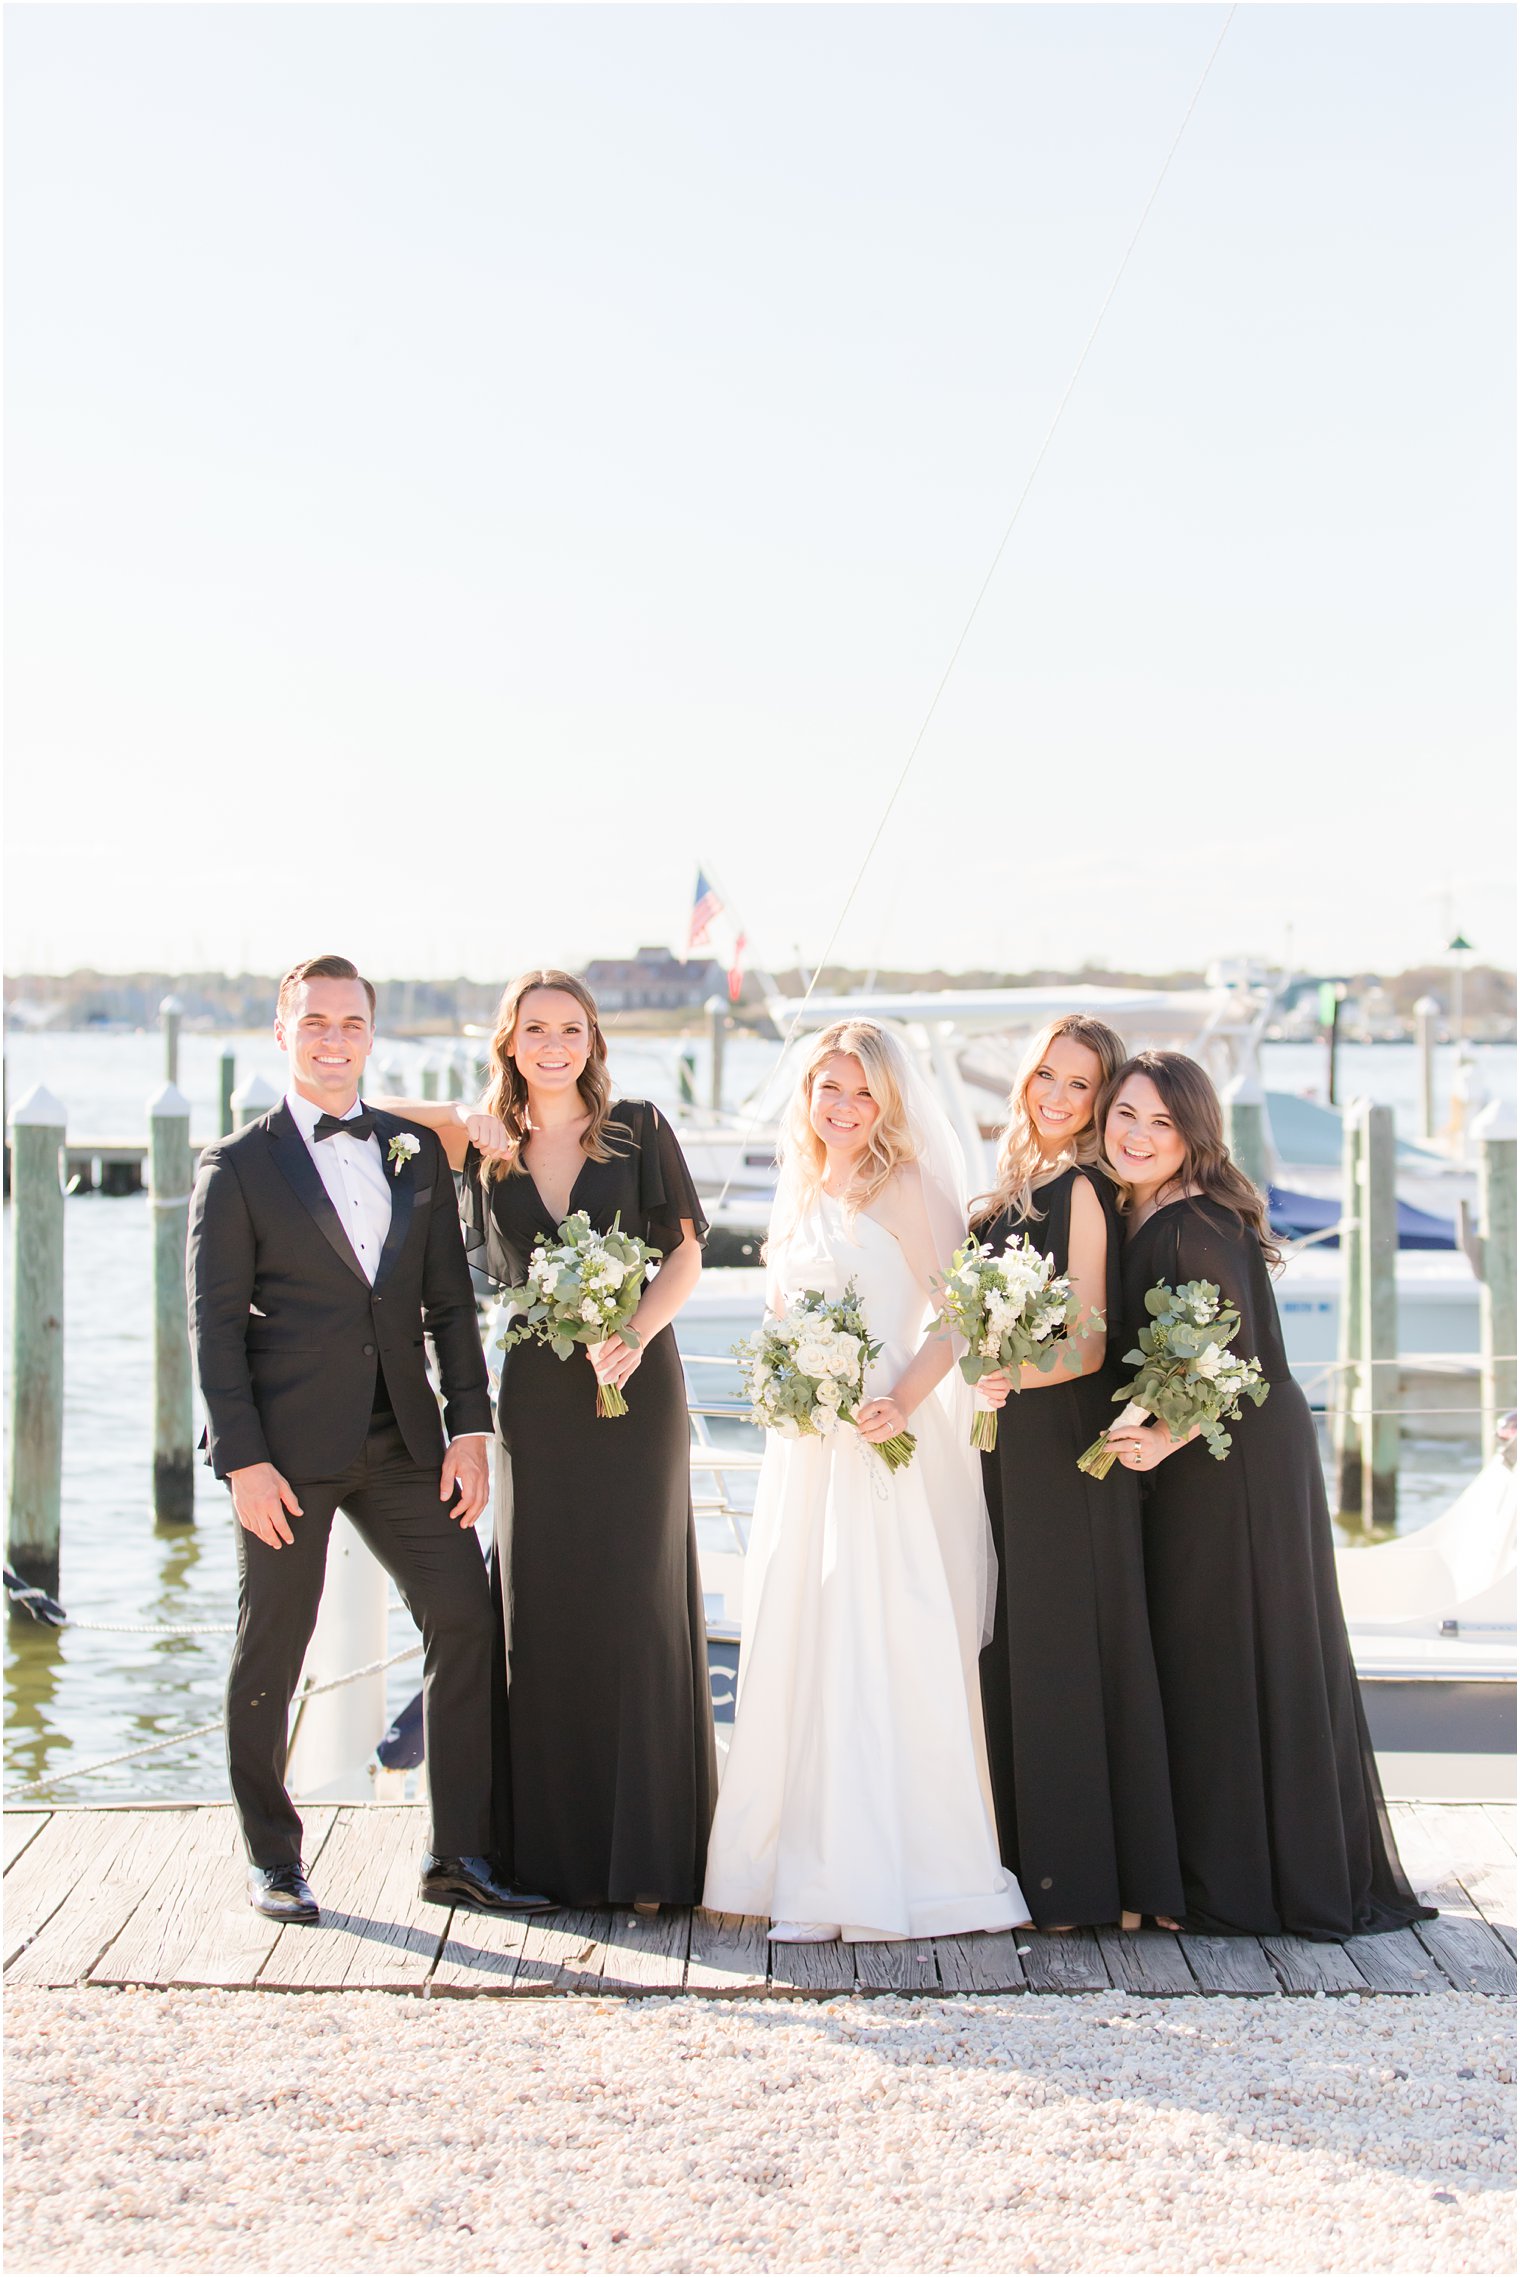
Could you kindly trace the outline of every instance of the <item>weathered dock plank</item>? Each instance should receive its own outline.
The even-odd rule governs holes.
[[[225,1877],[232,1869],[230,1811],[210,1809],[185,1812],[184,1822],[161,1855],[157,1871],[90,1972],[90,1981],[105,1984],[161,1985],[175,1982],[173,1971],[180,1952],[188,1946],[208,1908],[221,1904]]]
[[[1028,1987],[1033,1992],[1077,1993],[1109,1991],[1110,1981],[1096,1934],[1089,1928],[1077,1928],[1061,1933],[1043,1933],[1033,1929],[1017,1932],[1017,1941]]]
[[[1418,1819],[1434,1855],[1445,1861],[1448,1875],[1465,1894],[1473,1910],[1490,1926],[1513,1955],[1516,1949],[1516,1858],[1504,1831],[1484,1810],[1438,1803],[1416,1805]],[[1445,1891],[1449,1885],[1445,1876],[1436,1886]]]
[[[255,1984],[283,1932],[281,1926],[257,1913],[247,1902],[245,1849],[233,1815],[228,1809],[222,1844],[205,1862],[204,1903],[186,1919],[184,1936],[167,1961],[176,1985],[247,1989]],[[338,1816],[336,1808],[307,1808],[304,1812],[303,1837],[309,1868],[320,1884],[323,1846]]]
[[[1512,1856],[1517,1853],[1517,1810],[1515,1804],[1499,1804],[1492,1803],[1481,1806],[1485,1816],[1509,1850]]]
[[[908,1995],[939,1990],[940,1980],[935,1957],[935,1941],[924,1939],[868,1940],[855,1943],[852,1949],[857,1980],[862,1991]]]
[[[1115,1988],[1138,1994],[1171,1996],[1194,1993],[1199,1989],[1176,1933],[1153,1930],[1126,1932],[1113,1928],[1100,1928],[1096,1933],[1100,1953]]]
[[[606,1915],[598,1909],[563,1909],[529,1918],[514,1981],[514,1989],[521,1992],[594,1992],[599,1989],[605,1950]]]
[[[431,1974],[451,1919],[450,1909],[424,1904],[417,1894],[421,1821],[415,1808],[404,1806],[342,1809],[324,1845],[316,1892],[322,1911],[318,1925],[283,1927],[258,1980],[260,1988],[421,1990]]]
[[[504,1994],[513,1991],[528,1924],[527,1916],[492,1916],[456,1909],[450,1920],[447,1935],[427,1988],[431,1993],[457,1995],[477,1993]]]
[[[86,1888],[106,1870],[131,1831],[125,1814],[56,1813],[27,1845],[5,1877],[5,1961],[7,1972],[82,1883]]]
[[[1025,1991],[1027,1983],[1018,1950],[1019,1932],[991,1931],[937,1939],[934,1944],[941,1985],[946,1992],[992,1994]]]
[[[1271,1963],[1256,1938],[1185,1934],[1179,1940],[1201,1992],[1243,1996],[1275,1995],[1282,1989]]]
[[[605,1926],[601,1983],[604,1990],[644,1993],[679,1993],[684,1987],[690,1931],[691,1911],[664,1906],[657,1915],[648,1918],[623,1907],[612,1911]]]
[[[698,1908],[692,1913],[685,1989],[705,1997],[764,1994],[769,1983],[767,1921],[761,1917],[727,1915]]]
[[[772,1992],[787,1997],[831,1998],[847,1994],[855,1989],[855,1965],[852,1948],[838,1942],[810,1944],[769,1943]]]
[[[7,1871],[26,1846],[47,1823],[50,1813],[46,1811],[28,1812],[17,1811],[4,1813],[4,1839],[3,1870]]]
[[[1412,1930],[1407,1928],[1378,1935],[1370,1935],[1349,1939],[1340,1949],[1355,1963],[1371,1991],[1402,1995],[1428,1994],[1448,1989],[1446,1977]]]
[[[190,1813],[143,1812],[110,1814],[113,1824],[102,1825],[103,1814],[67,1814],[78,1821],[76,1832],[85,1868],[73,1882],[64,1901],[9,1965],[8,1983],[66,1987],[87,1976],[153,1883],[175,1845],[184,1839]]]
[[[1260,1944],[1286,1992],[1298,1994],[1363,1992],[1368,1989],[1368,1980],[1343,1945],[1323,1943],[1295,1936],[1263,1937]]]

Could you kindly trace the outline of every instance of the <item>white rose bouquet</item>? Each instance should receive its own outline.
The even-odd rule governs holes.
[[[528,1340],[546,1344],[562,1361],[570,1357],[577,1344],[595,1348],[614,1335],[635,1349],[641,1341],[631,1323],[650,1266],[660,1263],[660,1252],[621,1230],[617,1217],[607,1234],[596,1232],[586,1211],[577,1211],[560,1224],[556,1243],[540,1242],[533,1248],[524,1285],[506,1291],[487,1331],[498,1352]],[[599,1417],[620,1417],[629,1411],[620,1387],[598,1382],[596,1412]]]
[[[968,1348],[959,1363],[964,1379],[974,1387],[984,1375],[1007,1370],[1017,1391],[1019,1370],[1026,1364],[1048,1373],[1059,1357],[1069,1369],[1080,1369],[1081,1356],[1069,1339],[1083,1312],[1067,1278],[1053,1273],[1053,1261],[1025,1237],[996,1255],[990,1245],[968,1240],[954,1255],[943,1289],[937,1320],[941,1328],[963,1336]],[[997,1444],[997,1410],[981,1407],[973,1419],[970,1442],[981,1451],[991,1451]],[[1101,1330],[1103,1317],[1093,1312],[1087,1325]]]
[[[807,1292],[778,1319],[768,1319],[756,1334],[731,1348],[745,1371],[753,1423],[789,1438],[832,1435],[841,1425],[854,1426],[855,1412],[863,1398],[865,1371],[882,1347],[868,1335],[853,1282],[842,1298],[831,1302],[817,1292]],[[902,1432],[874,1446],[893,1471],[911,1461],[916,1445],[914,1434]]]
[[[1117,1425],[1135,1425],[1149,1415],[1163,1422],[1173,1440],[1180,1440],[1196,1427],[1216,1460],[1224,1461],[1232,1441],[1223,1421],[1238,1419],[1243,1396],[1260,1408],[1270,1391],[1257,1360],[1243,1358],[1226,1349],[1242,1326],[1238,1309],[1222,1301],[1218,1286],[1199,1280],[1172,1289],[1160,1282],[1145,1294],[1149,1324],[1139,1332],[1138,1347],[1124,1355],[1126,1363],[1139,1363],[1139,1374],[1113,1398],[1127,1401]],[[1105,1432],[1078,1459],[1078,1468],[1100,1479],[1106,1477],[1117,1458]]]

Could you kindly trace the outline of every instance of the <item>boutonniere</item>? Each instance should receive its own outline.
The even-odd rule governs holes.
[[[420,1151],[420,1140],[412,1133],[403,1132],[395,1135],[389,1141],[387,1156],[393,1175],[399,1173],[400,1168],[415,1157]]]

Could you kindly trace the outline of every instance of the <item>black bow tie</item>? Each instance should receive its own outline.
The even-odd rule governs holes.
[[[326,1113],[319,1114],[315,1129],[315,1140],[319,1142],[332,1136],[341,1134],[357,1139],[368,1139],[375,1131],[374,1115],[368,1110],[363,1109],[357,1114],[343,1119]]]

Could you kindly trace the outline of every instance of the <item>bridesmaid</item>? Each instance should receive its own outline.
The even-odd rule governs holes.
[[[1318,1445],[1309,1408],[1288,1367],[1268,1266],[1277,1260],[1260,1195],[1227,1154],[1218,1099],[1205,1072],[1185,1054],[1163,1051],[1131,1057],[1106,1085],[1102,1108],[1106,1150],[1128,1193],[1120,1350],[1133,1349],[1150,1287],[1207,1279],[1241,1312],[1233,1350],[1259,1360],[1271,1391],[1260,1409],[1245,1402],[1225,1461],[1215,1461],[1195,1434],[1176,1443],[1158,1422],[1113,1430],[1121,1467],[1146,1476],[1145,1542],[1152,1629],[1164,1705],[1188,1926],[1217,1934],[1294,1934],[1327,1942],[1399,1928],[1432,1913],[1416,1901],[1397,1857],[1344,1629]]]
[[[505,1604],[510,1687],[505,1669],[494,1745],[496,1856],[568,1905],[692,1906],[700,1897],[716,1779],[704,1617],[689,1482],[689,1430],[683,1372],[670,1324],[697,1283],[706,1223],[675,1133],[649,1102],[613,1098],[596,1006],[581,980],[558,970],[532,970],[506,989],[496,1019],[484,1120],[470,1120],[489,1148],[482,1154],[454,1109],[405,1109],[434,1123],[463,1182],[466,1240],[495,1283],[521,1284],[534,1243],[579,1209],[603,1232],[615,1221],[664,1253],[634,1315],[638,1349],[614,1341],[561,1362],[545,1345],[519,1344],[505,1356],[498,1412],[497,1573]],[[625,1387],[627,1416],[598,1420],[594,1404],[596,1379]]]
[[[982,1390],[1001,1411],[997,1447],[982,1457],[999,1563],[993,1634],[980,1662],[988,1747],[1002,1854],[1044,1929],[1112,1922],[1136,1929],[1145,1914],[1172,1928],[1184,1902],[1171,1807],[1163,1718],[1147,1617],[1139,1492],[1117,1470],[1102,1484],[1077,1470],[1077,1458],[1116,1414],[1118,1304],[1121,1237],[1115,1182],[1098,1163],[1097,1097],[1125,1055],[1121,1039],[1102,1022],[1075,1013],[1054,1020],[1035,1038],[1018,1072],[999,1149],[997,1190],[983,1205],[974,1232],[997,1250],[1025,1236],[1070,1278],[1077,1300],[1109,1322],[1077,1338],[1081,1373],[1025,1367],[1016,1397],[1006,1373],[983,1378]]]

